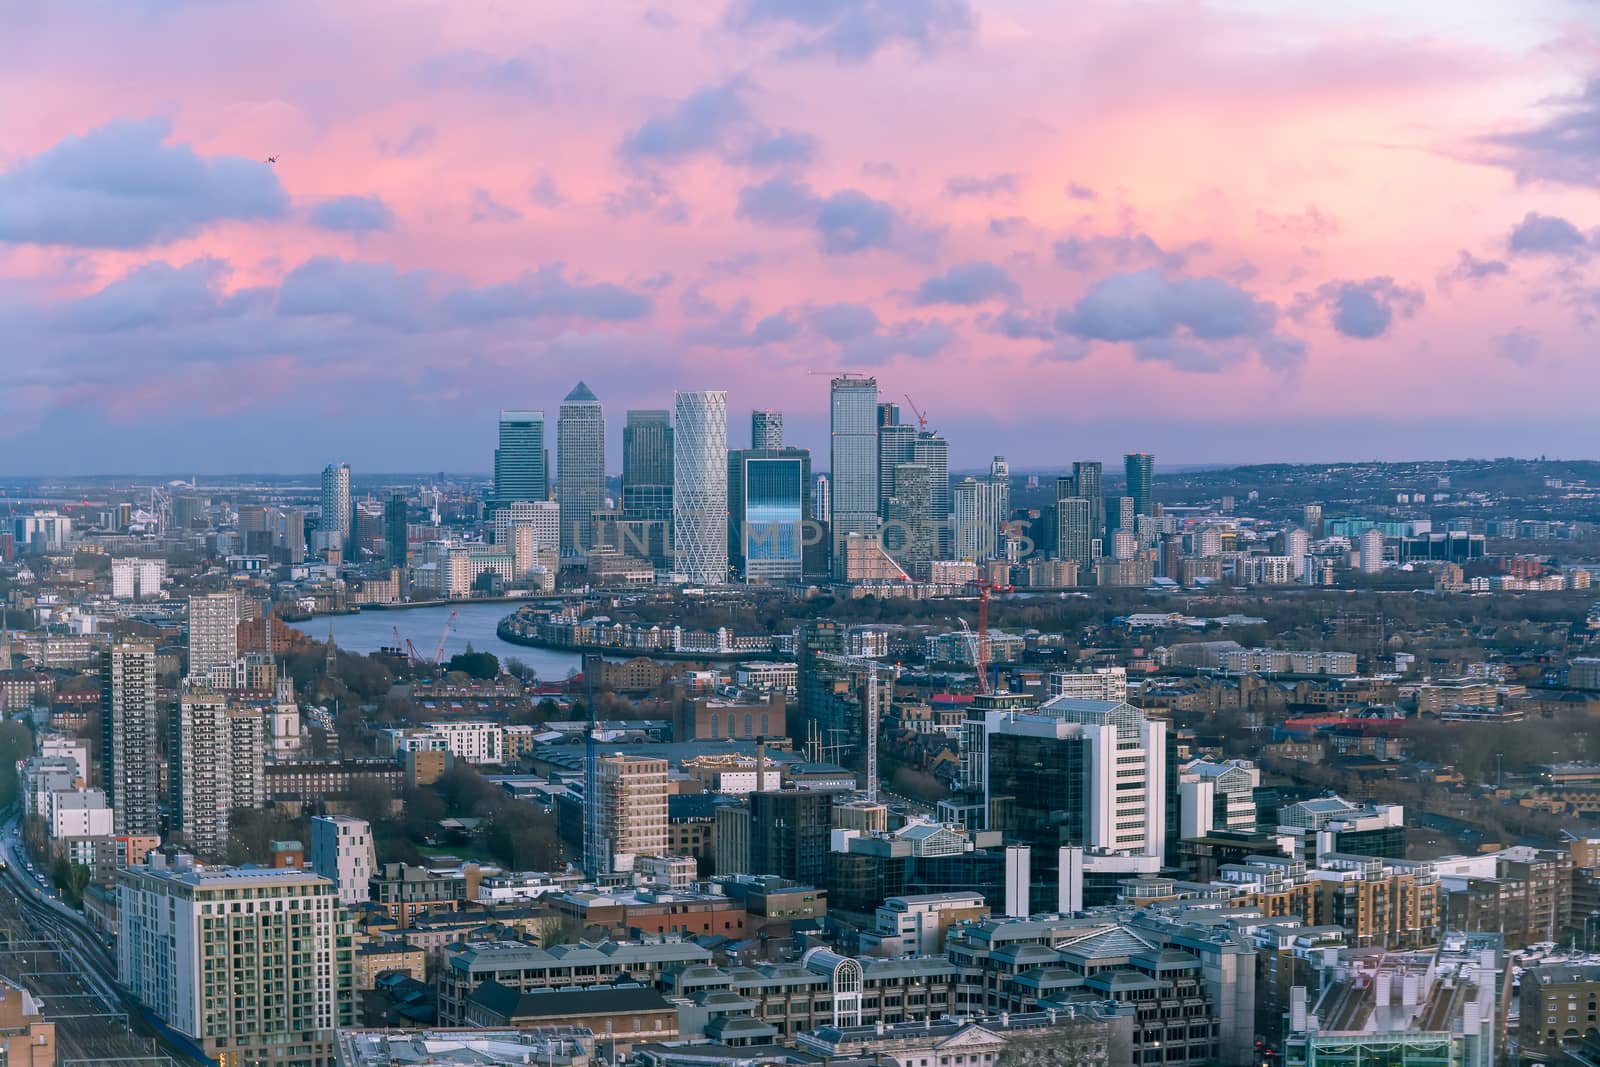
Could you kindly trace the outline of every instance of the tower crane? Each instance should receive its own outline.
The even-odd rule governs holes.
[[[445,623],[431,662],[436,666],[441,663],[447,639],[453,628],[457,614],[457,610],[452,610]]]
[[[927,431],[928,420],[924,411],[918,407],[908,393],[903,395],[917,418],[920,431]]]

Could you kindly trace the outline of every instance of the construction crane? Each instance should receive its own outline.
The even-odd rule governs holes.
[[[866,745],[866,790],[868,803],[876,803],[878,795],[878,739],[881,717],[888,709],[880,706],[882,702],[879,681],[879,670],[888,671],[891,697],[893,680],[898,672],[898,667],[887,666],[867,656],[849,656],[826,653],[816,653],[819,659],[849,667],[865,667],[868,678],[867,686],[868,694],[863,716]]]
[[[924,411],[918,407],[909,394],[903,394],[916,417],[919,425],[919,430],[926,431],[928,426],[928,420]]]
[[[975,664],[978,674],[978,688],[980,693],[989,693],[990,638],[989,625],[989,599],[992,591],[1010,592],[1012,587],[1008,585],[999,585],[981,577],[975,583],[978,595],[978,608],[976,658]]]
[[[977,669],[977,689],[980,694],[986,694],[988,690],[987,672],[979,666],[984,656],[978,635],[963,617],[959,622],[967,640],[971,657],[974,665]]]
[[[448,617],[440,636],[436,649],[432,658],[432,663],[436,666],[441,663],[447,639],[453,628],[457,614],[457,610],[453,610]]]
[[[416,650],[410,639],[402,637],[397,627],[392,627],[396,649],[405,652],[409,667],[415,667],[419,658]]]

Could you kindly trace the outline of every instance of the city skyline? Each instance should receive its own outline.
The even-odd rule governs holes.
[[[0,412],[21,472],[307,469],[336,454],[360,468],[466,469],[482,462],[485,412],[509,404],[555,410],[561,382],[583,377],[613,410],[666,406],[674,388],[727,388],[732,411],[783,406],[788,440],[818,452],[827,401],[810,372],[844,367],[876,375],[893,401],[908,391],[952,442],[957,467],[1000,451],[1022,467],[1048,462],[1066,398],[1077,412],[1066,454],[1114,456],[1141,448],[1188,462],[1594,453],[1581,415],[1595,291],[1595,52],[1577,0],[1545,0],[1498,11],[1431,3],[1309,11],[1267,0],[1084,6],[950,2],[913,4],[898,22],[873,5],[800,19],[783,4],[685,11],[527,9],[459,18],[421,7],[386,23],[386,62],[352,63],[344,46],[374,27],[374,8],[131,5],[109,12],[59,4],[32,13],[0,85],[42,105],[0,118],[8,150],[0,160],[0,343],[12,384]],[[643,77],[638,57],[666,52],[680,61]],[[286,65],[272,58],[309,37],[327,40]],[[1531,380],[1570,382],[1555,401]],[[1064,51],[1118,62],[1058,63]]]

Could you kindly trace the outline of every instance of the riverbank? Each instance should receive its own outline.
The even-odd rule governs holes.
[[[289,623],[316,640],[325,640],[331,625],[337,645],[349,652],[372,654],[410,639],[420,654],[429,659],[442,640],[446,659],[471,645],[475,651],[494,653],[503,663],[512,657],[521,660],[543,679],[558,680],[579,669],[580,658],[576,653],[559,650],[539,650],[501,640],[496,630],[508,613],[504,601],[475,600],[426,605],[394,605],[385,610],[323,615]],[[447,623],[454,612],[454,621]]]
[[[769,650],[737,650],[725,652],[715,651],[679,650],[596,645],[592,646],[562,644],[546,641],[511,629],[509,617],[500,622],[496,632],[498,639],[506,643],[523,647],[577,655],[598,654],[611,659],[631,658],[636,656],[660,660],[719,662],[756,661],[791,661],[794,657],[786,653]]]

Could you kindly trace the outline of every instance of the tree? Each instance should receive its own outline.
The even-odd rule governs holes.
[[[52,870],[52,880],[61,893],[64,900],[75,907],[81,906],[83,895],[89,883],[91,875],[90,869],[84,865],[71,863],[64,853],[57,857]]]
[[[446,670],[453,672],[459,671],[473,678],[483,680],[492,680],[499,676],[500,670],[498,658],[490,652],[476,652],[469,643],[465,651],[452,656],[446,665]]]
[[[11,806],[17,801],[20,791],[20,782],[17,764],[34,752],[34,739],[32,731],[21,721],[9,720],[0,724],[0,808]]]

